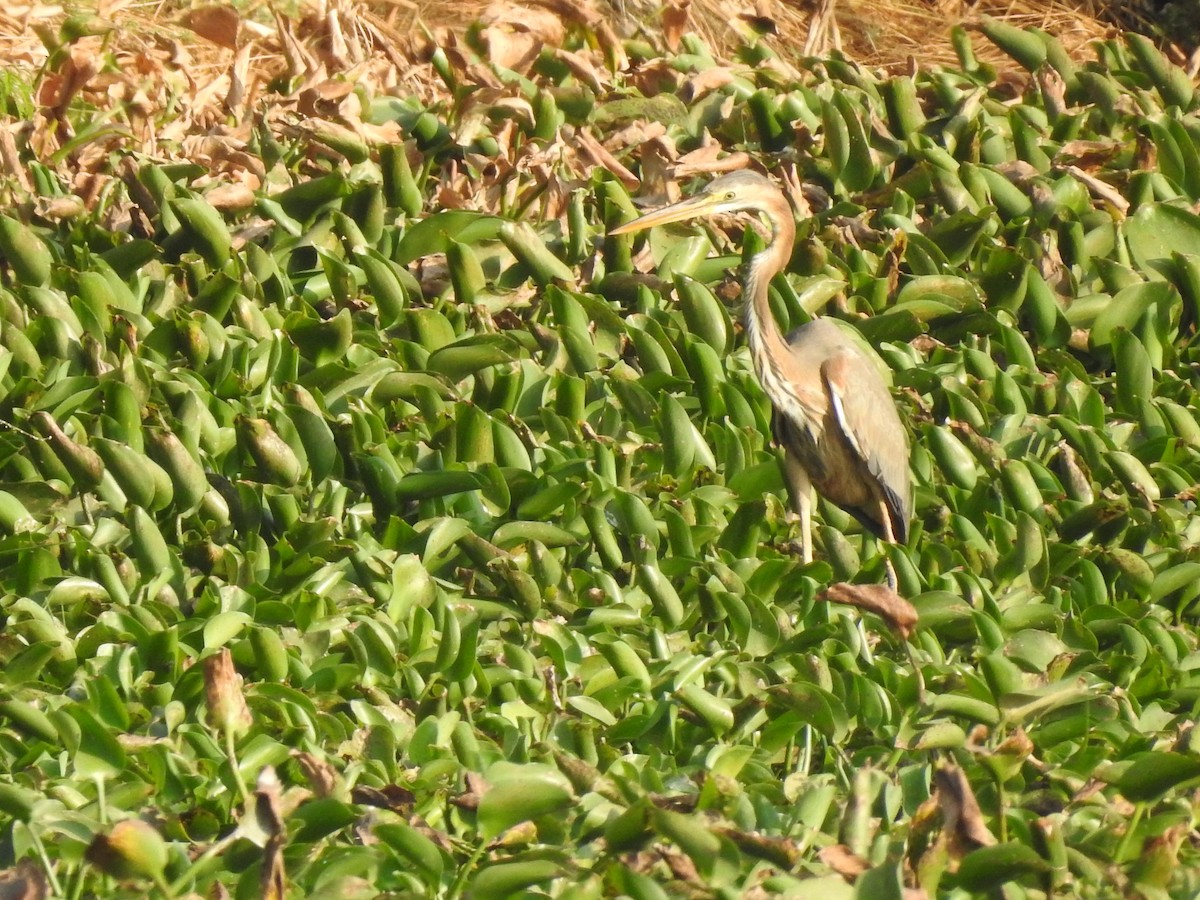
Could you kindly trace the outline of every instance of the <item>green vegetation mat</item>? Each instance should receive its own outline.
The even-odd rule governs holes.
[[[987,21],[981,31],[1029,71],[1027,79],[980,65],[960,32],[961,70],[884,76],[835,58],[792,67],[756,46],[725,62],[690,37],[671,55],[567,22],[561,44],[503,56],[484,31],[404,61],[388,86],[347,64],[326,82],[285,70],[220,154],[221,115],[194,121],[159,155],[129,139],[141,122],[135,97],[106,110],[86,91],[62,104],[53,147],[12,129],[27,185],[10,172],[0,234],[0,848],[4,897],[403,897],[1192,898],[1200,889],[1198,675],[1200,372],[1200,106],[1189,78],[1140,37],[1097,45],[1093,62],[1074,64],[1050,37]],[[876,615],[825,600],[830,582],[881,582],[884,551],[840,510],[820,506],[816,564],[799,565],[764,398],[737,323],[738,247],[762,245],[752,230],[688,226],[607,239],[674,172],[687,188],[733,152],[778,176],[804,210],[792,265],[772,286],[775,315],[790,328],[821,312],[847,320],[881,354],[913,442],[916,516],[908,545],[887,550],[919,619],[911,635]],[[7,123],[37,119],[33,83],[11,70],[0,83]],[[96,33],[78,23],[58,36],[40,88]],[[365,29],[287,46],[350,58]],[[94,146],[100,183],[70,178]],[[240,196],[221,172],[256,171]],[[98,74],[129,71],[101,53]]]

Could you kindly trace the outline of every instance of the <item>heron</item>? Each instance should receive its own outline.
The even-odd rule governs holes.
[[[773,408],[773,431],[783,450],[783,473],[801,528],[802,563],[812,563],[812,511],[815,491],[854,516],[867,529],[888,543],[906,542],[912,506],[908,438],[891,394],[876,363],[837,323],[818,316],[784,337],[769,307],[769,282],[790,260],[796,229],[790,204],[767,177],[744,170],[723,175],[689,198],[648,213],[608,232],[617,235],[702,216],[739,212],[755,213],[765,220],[771,235],[764,249],[749,259],[744,276],[744,326],[756,375]],[[889,588],[897,590],[896,574],[890,559],[885,559]]]

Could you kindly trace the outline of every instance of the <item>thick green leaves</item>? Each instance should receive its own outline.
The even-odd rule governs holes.
[[[961,862],[956,877],[959,886],[969,891],[980,892],[994,889],[1008,882],[1045,872],[1049,865],[1028,845],[1014,842],[972,850]]]
[[[1185,785],[1200,776],[1200,758],[1171,752],[1153,751],[1136,756],[1116,779],[1116,786],[1127,799],[1136,802],[1156,800],[1171,790]]]
[[[564,779],[558,774],[532,769],[527,772],[507,772],[503,780],[493,784],[480,800],[478,812],[481,833],[487,839],[493,838],[520,822],[559,812],[572,803],[572,794]]]
[[[505,221],[501,218],[463,210],[449,210],[436,213],[409,227],[404,233],[392,258],[402,266],[433,253],[445,253],[451,240],[468,245],[498,237]]]
[[[1162,203],[1152,203],[1141,206],[1124,225],[1124,232],[1132,260],[1149,276],[1154,278],[1155,262],[1169,258],[1173,253],[1200,254],[1200,216],[1174,205]]]
[[[1200,421],[1194,340],[1200,313],[1200,135],[1187,76],[1143,39],[1104,42],[1078,60],[1047,35],[989,21],[952,35],[963,71],[921,65],[903,78],[838,58],[775,65],[767,45],[711,49],[689,34],[671,57],[574,23],[556,47],[527,54],[489,25],[452,46],[362,54],[362,29],[294,29],[290,60],[321,59],[333,81],[281,78],[272,86],[311,121],[284,129],[267,96],[260,124],[233,150],[207,137],[188,164],[145,164],[130,133],[105,132],[109,155],[80,156],[121,92],[81,91],[62,114],[75,137],[49,158],[16,141],[27,177],[0,222],[0,620],[0,804],[14,861],[47,857],[55,894],[112,892],[84,850],[161,822],[172,894],[259,894],[275,773],[286,832],[283,880],[304,896],[349,896],[362,887],[411,896],[750,894],[879,897],[997,892],[1196,894],[1197,851],[1186,838],[1188,791],[1199,776],[1194,730]],[[910,436],[914,515],[906,545],[884,548],[846,512],[817,501],[814,564],[802,565],[765,397],[738,316],[737,262],[763,245],[757,230],[714,223],[606,239],[659,182],[655,147],[691,154],[671,164],[755,165],[805,186],[796,244],[769,294],[782,332],[820,314],[842,323],[877,358]],[[884,550],[919,620],[906,640],[881,629],[879,618],[817,600],[834,579],[882,591]],[[1036,76],[1017,98],[1002,67],[975,54],[984,39]],[[650,144],[614,133],[672,97]],[[420,98],[375,93],[421,69],[438,74]],[[370,59],[347,95],[329,92],[341,60]],[[83,34],[78,23],[43,34],[54,62]],[[638,73],[619,89],[663,91],[599,104],[617,70]],[[207,684],[205,658],[226,649],[235,672]],[[17,74],[9,85],[14,114],[36,121]],[[206,707],[240,711],[230,742]],[[102,192],[78,204],[78,162]],[[1003,843],[980,847],[975,805]],[[963,771],[956,787],[934,773],[949,755]],[[108,69],[122,71],[124,42],[112,40]],[[242,117],[234,91],[216,118]],[[804,153],[771,162],[800,139]]]

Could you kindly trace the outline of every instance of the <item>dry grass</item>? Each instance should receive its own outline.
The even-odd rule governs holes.
[[[1100,4],[1086,0],[1074,2],[1025,0],[810,0],[672,0],[666,3],[613,0],[604,5],[618,31],[626,35],[641,32],[658,41],[674,17],[686,17],[685,29],[697,32],[719,55],[726,55],[745,38],[767,29],[762,38],[784,57],[795,60],[809,51],[819,55],[836,48],[863,65],[897,70],[909,67],[913,59],[918,65],[958,65],[949,34],[953,25],[973,23],[983,16],[998,17],[1018,26],[1036,26],[1058,37],[1072,57],[1091,58],[1088,42],[1114,34],[1113,26],[1102,22]],[[484,14],[496,0],[436,1],[422,4],[419,16],[405,0],[370,4],[377,13],[400,20],[461,29]],[[975,41],[979,58],[1002,67],[1013,63],[986,41]],[[829,7],[836,27],[827,24]]]
[[[35,92],[33,117],[9,100],[0,118],[0,176],[29,189],[16,147],[27,146],[38,159],[64,168],[60,175],[89,206],[104,196],[109,179],[129,175],[111,170],[112,159],[128,153],[197,162],[237,194],[224,202],[252,196],[272,175],[245,164],[245,150],[262,127],[283,142],[299,137],[334,146],[345,140],[373,145],[402,139],[398,124],[371,125],[356,85],[371,95],[409,98],[427,107],[448,101],[447,85],[428,63],[437,47],[456,82],[478,87],[458,114],[461,128],[498,105],[510,117],[532,116],[528,100],[465,49],[464,32],[477,20],[486,26],[471,42],[500,67],[526,73],[543,52],[553,53],[601,98],[628,84],[650,95],[679,88],[660,66],[627,67],[621,35],[675,50],[686,32],[698,32],[718,58],[728,58],[743,40],[757,36],[777,50],[782,65],[835,49],[867,67],[898,70],[958,63],[949,35],[953,24],[970,25],[984,15],[1002,16],[1015,25],[1034,25],[1056,35],[1070,54],[1090,57],[1088,42],[1109,32],[1086,8],[1023,0],[895,0],[812,0],[811,7],[768,0],[675,0],[634,8],[641,0],[368,0],[302,0],[302,13],[288,17],[260,0],[234,6],[186,0],[96,0],[93,17],[79,15],[64,29],[64,6],[29,1],[0,10],[0,55]],[[622,148],[654,146],[664,165],[642,164],[657,187],[669,182],[663,165],[714,166],[714,159],[683,160],[643,124],[641,129],[620,131],[601,145],[584,129],[568,141],[570,166],[604,165],[629,184],[638,180],[615,159]],[[560,184],[549,163],[521,145],[518,128],[510,126],[512,142],[487,169],[498,172],[493,185],[468,184],[462,172],[439,190],[438,204],[447,207],[493,202],[516,183],[506,172],[539,171],[542,186]],[[1010,73],[1016,65],[985,39],[972,41],[977,56]],[[591,36],[591,46],[563,55],[567,32],[577,27]],[[546,188],[547,215],[565,194]],[[699,75],[685,88],[695,93],[713,88]],[[705,75],[727,76],[730,67],[718,66]],[[58,47],[63,29],[74,38]]]
[[[1097,3],[1026,0],[824,0],[675,0],[665,3],[632,0],[598,0],[590,14],[606,19],[619,34],[645,37],[658,44],[681,31],[696,31],[719,55],[727,55],[741,40],[757,34],[785,58],[795,60],[809,53],[821,54],[836,48],[863,65],[897,70],[914,66],[957,65],[950,37],[951,26],[972,23],[984,15],[1002,18],[1018,26],[1033,25],[1056,35],[1072,56],[1089,57],[1088,41],[1110,35],[1114,29],[1100,20]],[[428,31],[460,32],[497,8],[517,5],[503,0],[435,0],[419,3],[408,0],[312,0],[305,4],[309,20],[320,21],[331,7],[357,7],[399,40]],[[124,39],[138,30],[156,40],[179,40],[187,45],[196,65],[226,66],[216,45],[208,47],[183,28],[181,7],[201,7],[202,3],[139,2],[135,0],[97,0],[93,7],[99,15],[119,24]],[[14,64],[36,66],[46,51],[33,28],[62,21],[64,7],[55,3],[17,2],[0,11],[0,53]],[[974,41],[980,58],[1000,66],[1012,64],[986,41]],[[238,4],[248,19],[271,23],[266,5]],[[550,7],[562,15],[563,0],[526,0],[526,5]]]

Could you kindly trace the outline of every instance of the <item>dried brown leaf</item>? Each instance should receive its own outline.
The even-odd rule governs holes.
[[[661,859],[666,863],[674,878],[687,884],[700,886],[706,884],[705,880],[701,877],[695,863],[691,857],[672,847],[663,846],[660,850]]]
[[[1028,190],[1041,173],[1034,166],[1022,160],[1012,160],[997,164],[994,169],[1023,190]]]
[[[333,796],[340,791],[342,783],[341,774],[328,761],[305,751],[293,750],[291,755],[300,767],[304,774],[315,795],[322,798]]]
[[[481,31],[481,40],[485,43],[487,59],[495,66],[525,74],[540,55],[543,44],[536,36],[525,32],[515,31],[499,26],[491,26]]]
[[[725,86],[734,80],[734,74],[731,69],[721,66],[713,66],[697,73],[684,82],[679,89],[679,96],[686,103],[693,103],[708,94]]]
[[[566,30],[561,15],[553,9],[545,6],[529,6],[500,0],[489,5],[480,16],[480,22],[486,26],[501,26],[507,29],[527,34],[535,38],[538,42],[554,46],[561,45],[566,39]]]
[[[1179,862],[1178,852],[1188,832],[1186,825],[1179,824],[1168,828],[1161,834],[1150,837],[1143,846],[1141,854],[1133,866],[1133,878],[1138,885],[1157,888],[1164,893]],[[1147,897],[1149,892],[1143,892]]]
[[[718,826],[713,826],[712,830],[719,835],[726,838],[736,845],[739,850],[769,862],[785,870],[791,870],[799,861],[803,852],[801,846],[793,839],[766,835],[756,832],[748,832],[738,828]]]
[[[564,22],[569,22],[582,26],[586,29],[595,29],[608,19],[608,13],[599,9],[593,0],[539,0],[538,5],[556,15]]]
[[[843,844],[836,844],[822,848],[817,854],[820,861],[831,868],[849,882],[853,883],[856,879],[870,868],[870,864],[867,860],[856,854],[847,846]]]
[[[888,626],[906,640],[911,636],[918,621],[918,613],[913,605],[885,585],[861,585],[846,583],[835,583],[818,595],[817,599],[848,605],[874,613],[884,619]]]
[[[612,152],[631,147],[640,147],[643,143],[655,140],[662,140],[665,146],[670,146],[668,156],[673,159],[678,155],[674,148],[673,141],[667,135],[667,128],[662,122],[643,118],[637,118],[618,130],[610,132],[602,144]]]
[[[242,679],[235,669],[229,649],[223,647],[217,652],[205,658],[203,662],[206,704],[210,724],[219,731],[240,735],[246,732],[252,724],[252,718],[242,691]]]
[[[674,171],[675,167],[674,163],[678,154],[673,142],[663,136],[642,144],[641,149],[641,189],[643,194],[662,198],[665,202],[676,202],[680,196],[680,188]]]
[[[877,275],[887,282],[888,297],[894,297],[899,289],[900,275],[900,268],[907,245],[907,235],[900,228],[893,231],[892,240],[881,261]],[[917,339],[914,337],[913,346],[920,350],[928,346],[927,342],[916,343]],[[923,338],[927,336],[917,336]]]
[[[69,54],[65,57],[60,72],[50,73],[42,83],[39,93],[39,100],[48,116],[60,119],[71,102],[87,84],[100,70],[102,62],[93,43],[89,41],[83,41],[71,46]]]
[[[255,818],[257,824],[268,836],[263,853],[263,862],[260,877],[261,896],[266,900],[283,900],[286,896],[286,879],[283,856],[283,846],[286,833],[281,814],[281,786],[273,766],[267,765],[258,776],[255,793]]]
[[[255,803],[253,813],[257,825],[266,836],[271,837],[283,832],[283,825],[281,808],[282,798],[282,788],[273,766],[268,765],[259,773],[254,793]]]
[[[205,199],[210,205],[219,210],[238,211],[250,208],[256,200],[256,194],[253,188],[243,183],[235,183],[233,184],[226,184],[213,188],[205,193]]]
[[[444,831],[432,827],[421,816],[410,816],[408,824],[423,835],[428,838],[440,848],[448,853],[454,854],[458,850],[453,841]]]
[[[254,44],[248,41],[237,53],[228,71],[229,89],[224,99],[224,108],[241,121],[253,102],[253,96],[248,96],[247,85],[249,81],[250,67]]]
[[[810,189],[817,186],[805,183],[794,160],[782,162],[778,169],[778,174],[783,184],[785,192],[791,205],[799,216],[806,219],[812,217],[812,205],[818,201]]]
[[[1049,65],[1043,65],[1037,70],[1035,77],[1041,91],[1047,113],[1048,113],[1052,122],[1066,111],[1065,94],[1066,88],[1065,81],[1056,69]]]
[[[654,871],[661,859],[661,854],[653,850],[643,850],[636,853],[628,854],[622,861],[630,870],[640,874],[647,875]]]
[[[526,6],[501,0],[491,4],[480,17],[483,28],[479,36],[486,48],[488,59],[497,66],[523,72],[527,71],[546,46],[560,46],[565,42],[566,32],[562,19],[548,8]]]
[[[1112,186],[1091,175],[1075,165],[1069,165],[1063,169],[1083,184],[1095,196],[1106,204],[1111,212],[1116,212],[1123,218],[1129,209],[1129,202]]]
[[[705,130],[701,144],[695,149],[681,156],[677,161],[677,167],[690,167],[697,171],[707,171],[719,162],[724,151],[723,147],[719,142],[712,138],[709,132]]]
[[[994,753],[1023,758],[1027,757],[1034,752],[1034,744],[1022,727],[1017,727],[1000,745],[995,748]]]
[[[0,900],[42,900],[49,896],[49,887],[42,869],[34,862],[27,858],[20,859],[14,868],[0,872]]]
[[[670,0],[662,6],[661,17],[664,38],[669,49],[673,52],[677,52],[683,35],[688,29],[691,0]]]
[[[560,47],[553,47],[553,54],[555,58],[564,63],[578,80],[586,85],[597,94],[603,94],[605,90],[603,76],[592,64],[592,63],[579,53],[570,51]]]
[[[303,75],[310,75],[318,69],[319,65],[316,59],[302,44],[295,35],[291,21],[278,10],[274,10],[274,14],[281,47],[287,66],[287,75],[293,78]]]
[[[356,57],[362,58],[360,54],[354,51],[359,48],[351,47],[358,42],[348,42],[342,21],[342,10],[331,8],[326,11],[324,22],[327,38],[323,49],[328,60],[334,63],[334,70],[341,71],[351,67]]]
[[[531,102],[522,97],[512,96],[496,96],[490,104],[491,109],[500,109],[510,112],[518,119],[529,125],[535,124],[535,113]]]
[[[624,186],[631,190],[636,189],[640,183],[638,177],[622,164],[598,141],[593,137],[587,129],[581,129],[576,133],[576,137],[580,151],[596,165],[603,167],[618,177]]]
[[[381,124],[363,122],[358,124],[358,129],[362,136],[368,143],[376,145],[404,143],[404,137],[401,127],[398,122],[388,122]]]
[[[388,809],[405,816],[411,815],[415,801],[415,796],[412,791],[395,784],[386,785],[381,789],[359,784],[351,790],[351,801],[357,804],[366,805],[384,809]]]
[[[962,855],[977,847],[994,845],[998,842],[984,821],[981,809],[970,785],[962,769],[948,762],[935,770],[936,797],[943,816],[945,830],[952,836],[952,845]]]
[[[1113,159],[1121,151],[1121,144],[1112,140],[1094,140],[1076,139],[1063,144],[1056,155],[1056,161],[1071,162],[1085,170],[1094,173]]]
[[[228,49],[237,49],[239,41],[242,17],[235,7],[224,4],[215,4],[195,8],[187,11],[181,18],[181,24],[203,38]]]
[[[490,787],[484,778],[476,773],[468,772],[465,777],[467,789],[458,795],[449,799],[450,803],[461,809],[468,810],[473,810],[477,809],[481,798]]]
[[[32,193],[33,187],[26,168],[21,161],[11,126],[7,127],[0,127],[0,171],[7,177],[14,178],[23,190],[28,193]]]

